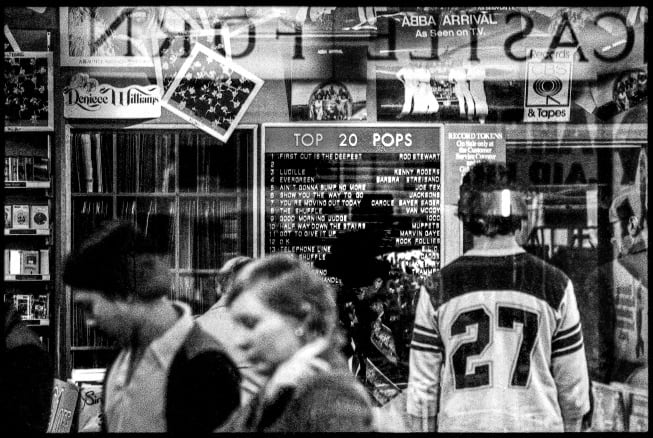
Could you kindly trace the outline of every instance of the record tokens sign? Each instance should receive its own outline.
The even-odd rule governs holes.
[[[452,124],[445,127],[444,138],[444,144],[446,151],[443,175],[445,182],[445,186],[450,189],[443,191],[444,204],[456,205],[459,198],[459,188],[465,175],[473,165],[482,161],[496,161],[506,163],[505,133],[502,125]]]
[[[106,84],[99,84],[97,79],[89,78],[87,74],[79,73],[74,75],[69,86],[64,87],[64,118],[125,119],[159,118],[161,114],[160,88],[156,85],[135,85],[119,88]]]

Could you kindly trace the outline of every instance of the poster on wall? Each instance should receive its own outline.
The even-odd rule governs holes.
[[[456,64],[448,62],[437,63],[432,62],[409,62],[403,65],[391,64],[377,64],[375,70],[378,120],[394,120],[448,122],[480,122],[517,121],[521,115],[518,110],[522,105],[523,97],[523,80],[519,80],[520,66],[506,63],[489,65],[464,63]]]
[[[53,58],[51,52],[6,52],[4,58],[4,77],[3,89],[5,100],[4,116],[5,126],[5,131],[48,131],[54,128],[53,107]]]
[[[367,120],[366,96],[367,84],[366,78],[367,72],[366,56],[367,52],[367,46],[340,46],[331,45],[322,47],[318,46],[311,46],[303,48],[303,58],[298,60],[293,59],[291,66],[291,121],[328,121]]]
[[[230,36],[227,28],[218,29],[206,28],[192,28],[184,31],[160,33],[153,39],[154,65],[158,84],[161,88],[163,96],[167,93],[184,63],[188,59],[195,44],[199,43],[221,55],[230,58]],[[165,23],[170,23],[169,17]],[[167,13],[166,17],[171,16]]]
[[[192,7],[165,7],[161,19],[162,28],[165,33],[170,33],[170,30],[179,29],[175,24],[171,28],[166,22],[174,22],[180,19],[187,23],[187,29],[192,31],[199,30],[218,30],[228,26],[232,37],[249,39],[249,32],[253,31],[258,35],[277,35],[277,19],[282,18],[287,19],[295,14],[294,8],[282,7],[238,6],[194,6]]]
[[[620,123],[624,118],[630,123],[645,120],[641,98],[634,96],[635,82],[643,91],[647,79],[645,34],[646,8],[619,7],[609,8],[570,8],[500,7],[483,6],[479,7],[425,7],[401,10],[396,16],[378,19],[378,36],[370,42],[370,54],[377,59],[373,74],[376,79],[377,119],[384,122],[389,120],[507,123]],[[626,110],[625,96],[630,90],[629,102],[636,102]],[[601,93],[604,100],[594,102]]]
[[[163,98],[163,105],[177,116],[221,140],[226,142],[263,85],[263,80],[201,44],[196,43]]]
[[[634,68],[607,74],[598,75],[596,86],[592,88],[592,95],[596,104],[593,114],[602,121],[617,123],[647,123],[648,115],[647,99],[648,95],[647,85],[648,69],[645,65],[640,68]]]
[[[151,37],[156,34],[159,24],[158,7],[60,7],[60,49],[62,66],[131,67],[152,67]]]
[[[350,7],[328,6],[301,6],[287,9],[279,19],[277,32],[283,34],[293,34],[299,29],[304,37],[328,37],[339,36],[353,38],[368,38],[377,33],[377,17],[386,11],[387,7]]]
[[[228,28],[233,38],[250,39],[250,33],[276,35],[278,17],[287,16],[289,8],[219,7],[164,7],[149,6],[145,7],[60,7],[60,48],[62,66],[128,67],[152,67],[153,41],[163,42],[167,37],[197,33],[209,37],[220,34],[223,29]],[[210,45],[208,38],[201,43]],[[187,46],[186,57],[191,49]]]

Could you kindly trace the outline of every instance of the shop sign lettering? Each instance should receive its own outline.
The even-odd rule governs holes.
[[[103,83],[92,90],[85,86],[79,87],[65,87],[64,92],[64,117],[69,118],[118,118],[122,119],[137,118],[159,118],[161,113],[160,91],[157,85],[144,86],[134,85],[123,88],[117,88]]]
[[[439,60],[438,38],[442,36],[447,37],[453,34],[453,29],[440,29],[447,26],[464,26],[456,30],[456,35],[469,35],[469,61],[482,61],[478,56],[479,37],[482,33],[481,25],[490,25],[495,26],[508,25],[518,20],[522,22],[521,30],[506,37],[503,43],[505,56],[512,61],[527,62],[530,54],[515,52],[514,46],[521,41],[526,40],[534,34],[536,25],[532,16],[526,11],[514,10],[505,15],[505,24],[493,13],[484,11],[462,14],[447,14],[445,10],[419,15],[404,15],[399,21],[389,20],[388,33],[374,35],[374,39],[387,40],[387,47],[382,50],[388,55],[376,55],[368,52],[368,59],[391,60],[396,59],[397,26],[404,27],[419,27],[430,26],[428,34],[425,29],[419,34],[431,37],[432,50],[428,57],[420,56],[410,52],[410,59]],[[620,31],[625,35],[621,51],[607,55],[601,51],[601,47],[583,47],[577,36],[578,29],[574,27],[574,17],[565,12],[552,32],[547,51],[549,59],[559,48],[575,48],[575,56],[579,62],[590,62],[589,56],[603,62],[612,63],[621,61],[630,55],[635,45],[635,29],[623,14],[612,11],[597,11],[592,23],[597,27],[604,23],[615,21],[620,30],[614,28],[613,33]],[[240,53],[232,53],[232,59],[244,58],[252,53],[256,42],[257,21],[250,17],[231,17],[225,16],[221,23],[216,24],[215,37],[220,38],[219,26],[235,21],[247,24],[248,31],[247,36],[248,41],[246,49]],[[133,8],[126,8],[112,22],[105,24],[107,30],[91,40],[91,46],[95,47],[102,44],[109,36],[111,30],[127,25],[127,35],[136,34],[135,25],[130,18]],[[276,39],[285,36],[294,36],[294,59],[303,59],[302,49],[304,32],[302,26],[296,26],[293,32],[276,31]],[[194,28],[193,24],[182,20],[173,31],[162,25],[157,32],[177,34],[181,31],[186,32]],[[82,58],[80,66],[91,61],[96,64],[109,65],[107,60],[87,56]],[[134,58],[132,52],[123,58]],[[646,63],[646,49],[643,54]],[[190,8],[175,8],[183,10]]]

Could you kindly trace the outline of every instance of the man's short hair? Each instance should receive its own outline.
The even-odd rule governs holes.
[[[523,191],[519,186],[509,181],[507,168],[503,163],[486,161],[477,163],[464,175],[460,190],[460,198],[458,204],[458,216],[466,230],[477,236],[483,235],[492,237],[497,234],[507,235],[521,229],[523,219],[527,217],[527,208]]]
[[[111,299],[133,297],[146,301],[156,299],[168,294],[171,288],[171,276],[168,267],[163,263],[161,255],[155,252],[153,243],[149,240],[131,223],[124,221],[107,221],[75,250],[68,255],[64,263],[63,281],[70,286],[99,292]]]

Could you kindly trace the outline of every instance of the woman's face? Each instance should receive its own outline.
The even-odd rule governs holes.
[[[282,363],[291,357],[302,345],[300,338],[295,334],[295,330],[300,326],[299,322],[293,318],[279,313],[268,306],[260,297],[260,289],[258,285],[244,291],[231,303],[230,312],[236,327],[235,340],[237,345],[243,352],[245,357],[258,372],[268,376]]]

